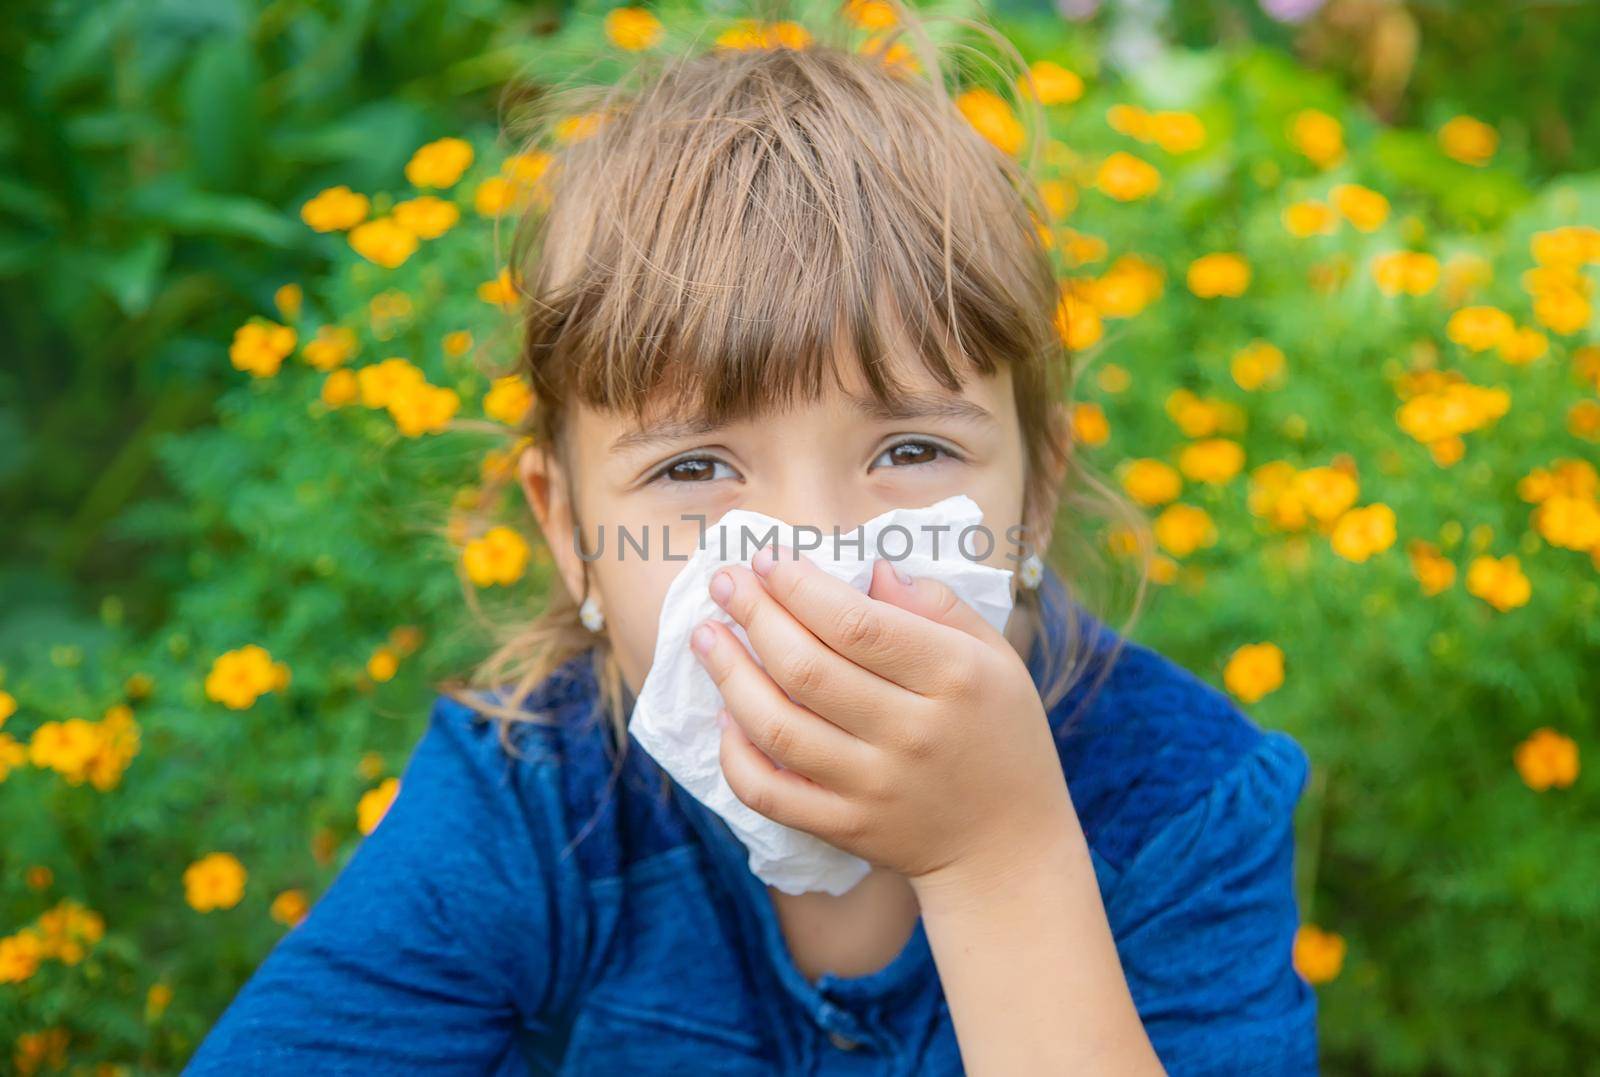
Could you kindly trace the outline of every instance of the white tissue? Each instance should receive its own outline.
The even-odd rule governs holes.
[[[733,510],[705,530],[700,547],[671,584],[663,605],[652,666],[636,700],[628,728],[640,745],[693,796],[722,817],[749,851],[749,868],[763,881],[790,895],[819,889],[838,896],[855,886],[871,868],[865,861],[804,832],[782,825],[756,812],[734,795],[720,766],[717,715],[723,703],[719,691],[688,645],[691,631],[707,618],[723,622],[754,655],[744,631],[709,597],[708,584],[716,570],[726,564],[748,564],[771,528],[777,527],[777,543],[800,551],[814,564],[864,593],[870,589],[873,562],[883,555],[909,574],[941,580],[998,631],[1003,631],[1012,608],[1011,571],[980,564],[962,553],[984,553],[991,537],[997,547],[1006,537],[973,532],[957,547],[964,530],[982,523],[982,511],[970,497],[957,495],[923,508],[892,510],[862,524],[859,555],[854,544],[856,529],[841,530],[837,547],[831,531],[822,533],[819,546],[815,527],[805,530],[752,511]]]

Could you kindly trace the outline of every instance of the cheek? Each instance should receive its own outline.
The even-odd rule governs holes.
[[[663,561],[653,548],[650,559],[642,562],[631,548],[625,561],[618,562],[613,552],[591,566],[606,601],[606,633],[625,681],[634,693],[638,692],[653,661],[660,616],[668,589],[684,564],[680,561]],[[693,547],[686,542],[681,549],[689,552]],[[678,546],[673,546],[674,557],[679,553]]]

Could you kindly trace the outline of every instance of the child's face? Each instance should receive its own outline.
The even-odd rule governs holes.
[[[1014,570],[1016,545],[1007,529],[1023,522],[1024,450],[1008,369],[988,378],[969,377],[961,393],[951,394],[923,370],[896,372],[912,391],[898,402],[899,415],[875,414],[864,378],[850,365],[854,383],[788,410],[712,429],[679,429],[663,423],[636,427],[626,416],[577,405],[567,421],[568,474],[542,453],[530,449],[521,462],[524,488],[569,590],[581,598],[585,567],[623,677],[637,694],[653,659],[659,617],[668,587],[696,548],[702,530],[733,508],[753,510],[792,524],[813,526],[829,537],[835,524],[844,532],[890,509],[922,507],[952,495],[967,494],[978,504],[995,542],[987,563]],[[593,555],[604,527],[604,554],[585,565],[573,544],[573,509],[581,523],[585,551]],[[618,558],[618,527],[650,540],[648,559],[630,547]],[[1030,549],[1046,548],[1049,535],[1033,533]],[[662,558],[662,536],[667,535],[673,560]]]

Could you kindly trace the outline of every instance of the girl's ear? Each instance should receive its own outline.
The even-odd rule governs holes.
[[[551,451],[540,445],[529,445],[524,449],[518,462],[519,484],[551,552],[552,557],[570,594],[577,602],[584,597],[584,565],[575,545],[572,492],[565,471]]]

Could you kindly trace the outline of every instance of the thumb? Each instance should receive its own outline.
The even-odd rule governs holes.
[[[874,564],[869,597],[894,605],[934,621],[956,629],[991,644],[1004,643],[1004,638],[980,615],[943,582],[927,577],[909,577],[903,580],[904,571],[899,565],[880,557]]]

